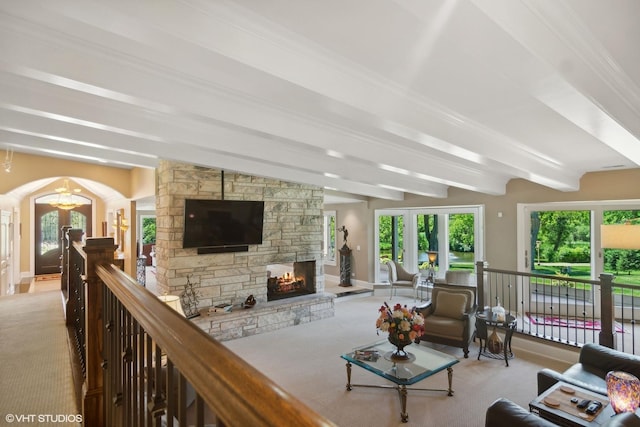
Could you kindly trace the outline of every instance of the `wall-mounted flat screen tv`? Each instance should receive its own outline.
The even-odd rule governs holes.
[[[264,201],[213,200],[197,199],[186,199],[185,204],[183,248],[195,248],[253,245],[262,243]]]

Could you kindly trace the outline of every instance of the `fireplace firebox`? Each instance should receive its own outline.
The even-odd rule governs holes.
[[[312,294],[316,292],[316,260],[294,262],[293,265],[280,264],[268,266],[268,281],[267,300],[270,301],[288,298],[303,295]]]

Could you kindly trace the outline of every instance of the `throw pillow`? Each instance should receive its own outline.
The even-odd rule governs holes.
[[[458,319],[462,319],[463,313],[464,315],[467,301],[467,296],[463,294],[443,291],[437,293],[435,310],[433,315],[443,317]]]

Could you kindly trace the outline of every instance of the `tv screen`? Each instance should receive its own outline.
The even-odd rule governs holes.
[[[262,244],[264,201],[213,200],[193,199],[185,199],[185,212],[183,248],[219,247],[224,246],[235,246],[255,244]]]

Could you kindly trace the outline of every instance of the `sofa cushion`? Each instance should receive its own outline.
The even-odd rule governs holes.
[[[413,287],[413,285],[412,281],[400,280],[396,280],[398,281],[393,282],[393,286],[402,286]]]
[[[437,293],[435,308],[433,315],[436,316],[461,320],[466,310],[467,304],[467,296],[462,293],[441,291]]]
[[[604,378],[602,378],[597,374],[591,371],[589,366],[581,363],[576,363],[567,369],[563,374],[568,377],[572,378],[575,385],[580,385],[584,388],[598,392],[600,394],[606,394],[606,383]]]
[[[430,316],[425,319],[424,325],[425,329],[425,334],[451,338],[462,339],[464,333],[465,323],[459,320],[446,317],[434,316]]]
[[[630,373],[640,378],[640,358],[638,355],[630,354],[592,343],[584,345],[580,353],[579,361],[585,370],[604,379],[608,371],[622,371]]]

